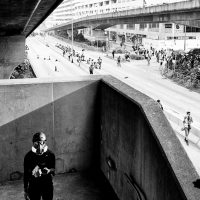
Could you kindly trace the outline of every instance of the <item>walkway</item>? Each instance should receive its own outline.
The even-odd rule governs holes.
[[[56,175],[54,178],[54,199],[52,200],[110,200],[118,200],[112,192],[112,190],[107,184],[106,179],[103,179],[103,175],[98,176],[98,173],[92,174],[94,173],[70,173],[72,174],[68,174]],[[3,200],[20,200],[24,199],[23,185],[23,181],[12,181],[0,186],[0,199]]]

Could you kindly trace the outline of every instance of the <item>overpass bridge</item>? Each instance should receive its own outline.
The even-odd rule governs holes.
[[[128,10],[104,14],[94,15],[85,17],[78,19],[73,20],[73,29],[81,29],[91,27],[94,29],[101,29],[103,30],[112,26],[119,24],[129,24],[150,23],[154,22],[157,23],[174,22],[174,23],[186,25],[196,27],[200,27],[200,0],[189,0],[191,1],[186,1],[167,4],[153,6]],[[54,30],[70,30],[72,26],[72,22],[68,22],[45,30],[46,32]]]
[[[194,182],[198,182],[199,176],[162,111],[154,100],[110,76],[88,76],[84,77],[77,77],[72,80],[66,77],[57,79],[6,80],[0,81],[0,160],[0,183],[7,181],[23,179],[23,160],[24,156],[31,146],[32,134],[39,131],[44,131],[47,135],[49,147],[56,153],[56,173],[66,173],[74,169],[79,172],[84,171],[100,171],[102,176],[110,186],[111,190],[116,194],[118,199],[135,200],[199,200],[200,190],[194,186]],[[25,39],[42,21],[61,1],[57,0],[43,0],[35,1],[21,0],[20,5],[18,0],[9,1],[3,0],[0,4],[0,26],[1,30],[0,47],[0,72],[1,78],[8,78],[14,67],[23,60]],[[23,190],[18,181],[10,184],[0,184],[0,199],[19,199],[23,198]],[[77,185],[67,185],[66,188],[77,193]],[[106,192],[101,196],[105,197]],[[10,194],[15,197],[10,198]]]

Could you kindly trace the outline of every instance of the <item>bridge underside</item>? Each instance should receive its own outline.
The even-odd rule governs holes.
[[[8,79],[15,67],[19,64],[23,62],[25,51],[25,38],[30,35],[33,30],[37,28],[46,17],[64,0],[47,0],[49,1],[43,0],[14,0],[10,1],[6,0],[1,0],[0,3],[0,79]]]

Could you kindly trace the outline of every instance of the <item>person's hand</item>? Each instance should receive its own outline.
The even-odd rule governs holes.
[[[30,200],[29,196],[27,192],[24,192],[24,196],[25,200]]]
[[[43,173],[48,174],[52,171],[46,167],[43,169]]]
[[[36,176],[36,178],[41,176],[42,172],[40,168],[38,167],[40,166],[37,166],[33,169],[32,174],[35,178]]]

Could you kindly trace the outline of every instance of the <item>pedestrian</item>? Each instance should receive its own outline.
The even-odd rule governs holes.
[[[157,102],[160,108],[163,110],[163,107],[159,99],[158,98]]]
[[[120,55],[117,59],[117,66],[121,67],[121,58]]]
[[[55,71],[57,71],[57,67],[55,65]]]
[[[115,51],[114,49],[112,52],[113,59],[114,59]]]
[[[187,113],[186,111],[186,116],[184,116],[183,125],[183,129],[185,132],[185,139],[184,139],[187,145],[188,145],[188,138],[191,128],[191,123],[193,123],[193,120],[191,116],[190,115],[190,111],[188,111]]]
[[[94,68],[97,69],[98,69],[98,63],[96,62],[94,62]]]
[[[161,54],[160,59],[159,57],[160,63],[160,67],[162,67],[165,57],[164,59],[164,55]]]
[[[79,56],[77,60],[78,65],[80,68],[81,61],[81,57]]]
[[[46,135],[42,132],[38,132],[33,135],[32,141],[33,143],[32,149],[25,155],[24,162],[24,196],[26,200],[40,200],[42,196],[42,200],[53,200],[53,187],[52,176],[55,175],[55,156],[53,152],[49,150],[47,145],[46,144]]]
[[[63,58],[65,55],[65,50],[63,50]]]
[[[88,63],[90,66],[91,59],[90,57],[87,61],[87,65]]]
[[[68,53],[68,59],[70,62],[71,53]]]
[[[94,66],[93,62],[91,62],[89,69],[90,74],[93,74]]]
[[[148,67],[150,64],[151,57],[149,53],[148,52],[147,57]]]
[[[98,58],[99,69],[101,69],[102,61],[101,57]]]

